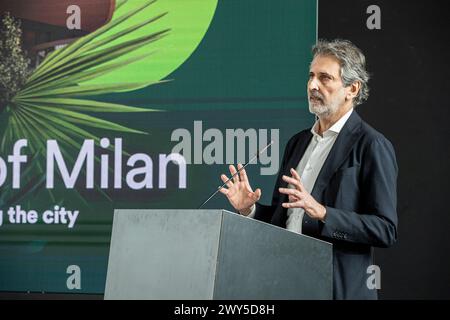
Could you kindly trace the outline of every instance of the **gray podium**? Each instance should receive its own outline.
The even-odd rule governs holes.
[[[332,299],[332,244],[309,237],[297,234],[275,226],[223,210],[115,210],[105,292],[105,299],[217,299],[223,300],[236,299]]]

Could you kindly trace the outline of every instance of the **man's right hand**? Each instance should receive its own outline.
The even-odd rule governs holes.
[[[221,188],[220,192],[226,195],[231,205],[240,213],[244,215],[250,214],[253,206],[261,197],[261,191],[259,188],[253,191],[250,185],[244,168],[239,173],[239,174],[233,177],[232,182],[231,180],[225,185],[229,188]],[[232,176],[237,172],[236,168],[232,165],[228,167]],[[228,178],[225,174],[221,174],[221,178],[223,182],[227,182]],[[238,169],[242,168],[242,164],[238,164]]]

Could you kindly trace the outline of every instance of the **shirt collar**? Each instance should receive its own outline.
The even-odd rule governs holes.
[[[329,136],[331,135],[335,135],[339,134],[342,129],[347,121],[351,115],[353,111],[353,108],[352,108],[347,112],[335,123],[327,130],[323,133],[323,137]],[[318,125],[318,120],[317,120],[311,129],[312,134],[318,138],[323,138],[316,132],[316,128]]]

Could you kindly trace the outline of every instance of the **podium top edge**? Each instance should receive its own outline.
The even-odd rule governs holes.
[[[208,211],[213,212],[225,212],[233,214],[237,214],[235,213],[225,209],[166,209],[131,209],[123,208],[121,209],[114,209],[114,213],[121,211],[134,212],[150,212],[154,211],[163,212],[169,212],[178,211],[193,212],[195,211],[204,212]]]
[[[294,232],[282,227],[275,225],[259,220],[255,219],[245,216],[239,214],[225,209],[114,209],[114,215],[121,214],[118,212],[125,211],[122,213],[134,213],[138,212],[143,213],[160,212],[158,213],[165,212],[167,213],[172,212],[181,212],[189,214],[197,212],[203,212],[201,213],[209,212],[213,214],[220,214],[225,213],[230,214],[233,218],[240,219],[247,219],[257,223],[265,225],[291,233],[294,235],[308,238],[322,243],[328,245],[333,246],[333,244],[324,240],[307,235]]]

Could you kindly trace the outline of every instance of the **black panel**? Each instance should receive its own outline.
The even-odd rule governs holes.
[[[414,3],[403,1],[319,0],[319,38],[345,38],[351,40],[365,52],[372,78],[370,82],[371,92],[368,102],[358,107],[358,111],[366,121],[380,131],[393,142],[399,165],[398,202],[399,224],[399,241],[393,248],[375,250],[376,263],[381,266],[381,288],[379,296],[383,299],[424,298],[450,299],[450,243],[449,239],[450,211],[447,204],[449,197],[448,179],[449,175],[449,97],[450,87],[448,34],[450,30],[445,2],[425,1]],[[369,30],[366,26],[366,21],[369,16],[366,12],[367,7],[374,4],[381,8],[381,30]]]

